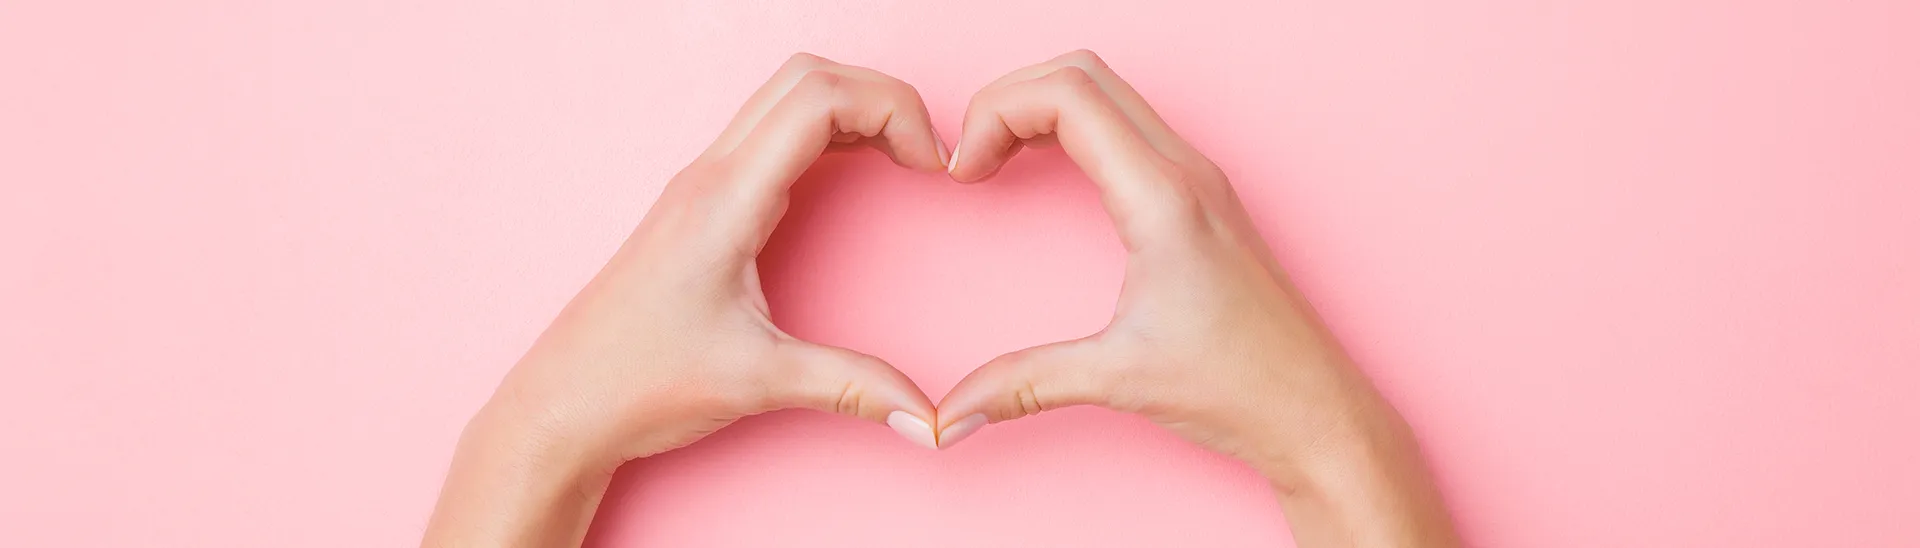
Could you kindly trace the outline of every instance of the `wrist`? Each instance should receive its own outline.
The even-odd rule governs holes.
[[[507,545],[512,546],[578,545],[611,481],[613,467],[602,465],[581,447],[516,416],[498,411],[491,403],[471,420],[461,437],[423,546]]]
[[[1287,494],[1297,491],[1305,492],[1334,483],[1339,479],[1362,476],[1386,467],[1399,455],[1409,451],[1417,451],[1410,430],[1394,410],[1383,403],[1355,403],[1329,413],[1314,437],[1292,442],[1283,457],[1269,459],[1254,465]]]
[[[609,452],[600,444],[568,427],[569,421],[555,412],[542,409],[529,409],[518,402],[503,401],[497,398],[483,406],[467,424],[457,448],[457,456],[470,455],[507,465],[519,466],[544,475],[547,481],[574,480],[592,481],[599,476],[610,476],[621,463],[608,456]]]
[[[1377,409],[1355,410],[1288,466],[1266,471],[1295,530],[1301,546],[1334,544],[1307,541],[1312,537],[1351,539],[1354,546],[1457,546],[1451,521],[1409,427],[1397,413],[1383,404]]]

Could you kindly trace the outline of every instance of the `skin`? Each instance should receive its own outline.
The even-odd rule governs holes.
[[[689,444],[742,417],[785,408],[811,408],[889,425],[920,444],[949,448],[983,426],[1072,405],[1095,405],[1142,415],[1196,443],[1243,460],[1271,480],[1300,547],[1460,545],[1407,425],[1356,368],[1273,258],[1220,170],[1178,136],[1131,87],[1090,52],[1080,51],[1014,71],[975,94],[950,158],[913,87],[879,73],[800,53],[753,95],[711,147],[674,179],[625,244],[516,365],[464,432],[423,546],[578,546],[617,466]],[[1111,324],[1095,335],[1006,354],[984,365],[960,382],[937,407],[903,374],[876,357],[790,338],[771,322],[754,260],[786,209],[788,188],[822,152],[853,147],[874,147],[908,169],[947,170],[957,182],[986,179],[1024,146],[1060,146],[1093,179],[1129,253],[1125,283]]]

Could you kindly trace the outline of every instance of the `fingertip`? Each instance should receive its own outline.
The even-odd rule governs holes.
[[[946,172],[950,165],[948,149],[938,130],[923,118],[885,127],[878,139],[868,140],[877,149],[884,153],[897,165],[912,170],[933,173]]]
[[[960,176],[961,157],[961,148],[956,144],[947,163],[946,170],[949,177],[957,182],[969,182]],[[960,143],[965,143],[963,139]]]
[[[1016,141],[997,154],[987,154],[990,158],[984,161],[984,168],[978,152],[980,149],[970,147],[968,156],[970,165],[950,173],[950,177],[961,184],[979,184],[994,179],[1000,171],[1004,169],[1007,162],[1027,148],[1024,141]]]
[[[887,153],[899,165],[908,169],[930,173],[938,173],[945,172],[950,164],[947,146],[937,130],[928,122],[923,119],[901,128],[889,128],[884,140],[887,146]]]
[[[952,163],[948,147],[945,142],[938,129],[935,127],[932,131],[937,149],[939,162],[943,171],[950,172]]]
[[[937,435],[927,421],[910,413],[897,410],[889,414],[885,422],[891,428],[902,437],[916,444],[929,449],[938,450],[940,447],[937,440]]]
[[[1004,162],[1009,160],[1025,148],[1023,142],[1017,140],[997,151],[991,147],[992,142],[978,143],[963,146],[967,151],[964,157],[960,153],[961,146],[957,146],[948,173],[950,179],[963,184],[978,184],[993,178],[1004,166]]]
[[[937,432],[935,439],[937,448],[944,449],[952,447],[978,431],[988,423],[988,419],[985,414],[974,413],[966,416],[946,426]]]
[[[988,361],[967,374],[944,395],[936,407],[936,416],[947,422],[939,425],[942,429],[952,427],[962,420],[978,415],[985,421],[1006,420],[1019,417],[1018,411],[1002,408],[1009,394],[1018,390],[1017,385],[1025,384],[1018,375],[1024,373],[1013,364],[1017,352],[1002,355]]]
[[[916,153],[912,154],[904,153],[900,150],[889,145],[874,144],[870,147],[880,151],[895,165],[911,170],[932,173],[945,173],[946,165],[937,152],[933,154]]]

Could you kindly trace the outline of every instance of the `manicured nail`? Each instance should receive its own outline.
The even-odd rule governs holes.
[[[936,128],[933,133],[936,141],[940,162],[950,169],[949,158],[949,150]]]
[[[951,424],[941,431],[937,439],[939,448],[943,449],[953,446],[979,430],[987,423],[987,418],[982,414],[973,414]]]
[[[960,149],[956,146],[952,152],[947,164],[947,170],[950,175],[959,164],[959,157],[958,153]]]
[[[903,411],[894,411],[888,416],[887,424],[903,437],[919,445],[932,449],[938,449],[934,432],[927,422]]]

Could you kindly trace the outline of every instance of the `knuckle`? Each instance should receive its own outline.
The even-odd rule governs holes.
[[[709,214],[724,201],[719,197],[718,182],[724,180],[734,168],[728,158],[723,157],[710,161],[697,162],[676,175],[663,190],[662,195],[656,202],[655,207],[663,212],[686,215],[696,218]]]
[[[1047,80],[1056,84],[1071,86],[1082,86],[1094,83],[1091,75],[1084,67],[1068,65],[1058,68],[1050,72],[1045,76]]]
[[[863,396],[863,390],[853,381],[848,381],[839,387],[834,396],[834,412],[842,415],[857,416],[861,415]]]
[[[1176,208],[1183,213],[1200,213],[1203,206],[1199,190],[1200,181],[1195,174],[1183,169],[1163,167],[1163,179],[1168,183],[1162,185],[1166,200],[1171,206]]]
[[[988,88],[974,92],[969,99],[967,111],[969,112],[984,111],[989,109],[999,102],[999,98],[1006,92],[1000,88]]]
[[[1213,239],[1218,233],[1205,214],[1187,212],[1190,208],[1166,207],[1142,220],[1143,229],[1157,236],[1163,245],[1156,252],[1164,256],[1193,260],[1197,259],[1200,247]]]
[[[1096,96],[1101,93],[1097,84],[1086,70],[1076,66],[1067,66],[1055,70],[1044,77],[1042,81],[1051,91],[1060,95],[1062,100],[1083,100]]]
[[[707,167],[706,178],[690,190],[691,203],[695,210],[710,214],[719,214],[741,205],[747,196],[743,196],[741,185],[735,183],[741,179],[740,173],[743,168],[738,164],[740,159],[730,156]]]
[[[789,57],[787,61],[783,64],[783,68],[798,70],[807,70],[825,65],[828,61],[821,57],[805,52],[796,52]]]
[[[802,74],[790,93],[818,94],[822,95],[831,93],[842,84],[842,76],[825,70],[811,69]]]
[[[890,80],[884,85],[885,95],[897,104],[902,105],[919,104],[921,96],[916,87],[903,81],[897,80]]]
[[[996,411],[994,420],[1009,420],[1041,413],[1047,409],[1038,387],[1045,382],[1038,378],[1031,362],[1037,359],[1032,348],[1007,356],[1010,360],[1004,364],[1008,367],[999,372],[1000,378],[995,382],[1003,388],[1001,404],[989,406]]]
[[[1057,59],[1067,65],[1089,68],[1104,68],[1107,66],[1103,59],[1094,52],[1089,49],[1082,48],[1064,54]]]
[[[1228,178],[1224,170],[1216,163],[1204,157],[1200,158],[1192,162],[1193,166],[1187,178],[1196,185],[1203,185],[1216,186],[1226,184]]]
[[[705,187],[712,187],[714,184],[733,180],[739,170],[738,163],[732,153],[697,166],[690,166],[680,174],[691,182],[695,182]]]
[[[1012,409],[1018,409],[1016,416],[1030,416],[1039,414],[1046,410],[1032,383],[1026,382],[1019,385],[1012,394],[1013,401]]]
[[[1162,165],[1150,180],[1140,185],[1145,198],[1139,211],[1140,221],[1154,225],[1157,229],[1184,233],[1187,229],[1205,227],[1205,204],[1199,191],[1189,179],[1191,175],[1175,167]]]

